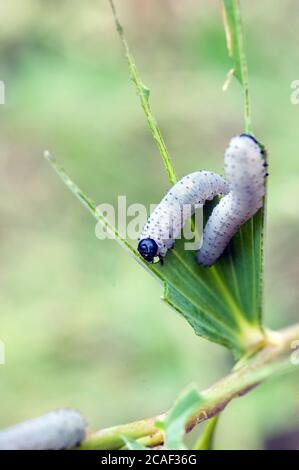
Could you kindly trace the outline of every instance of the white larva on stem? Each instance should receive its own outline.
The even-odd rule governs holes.
[[[204,205],[207,200],[211,200],[217,195],[227,194],[229,190],[227,182],[220,176],[212,172],[206,171],[198,171],[184,177],[171,188],[150,216],[139,238],[138,250],[145,260],[149,262],[153,262],[154,258],[158,256],[162,262],[169,248],[172,248],[176,239],[180,236],[182,228],[189,217],[194,213],[195,209],[198,205]],[[190,211],[184,211],[184,207],[189,207]]]
[[[79,444],[85,437],[85,433],[86,424],[84,418],[76,411],[69,409],[63,409],[54,411],[34,419],[29,420],[11,427],[4,430],[0,431],[0,450],[59,450],[71,448]]]
[[[223,197],[220,201],[211,214],[205,226],[203,233],[203,242],[197,257],[199,263],[204,266],[211,266],[222,254],[231,239],[239,229],[241,225],[251,218],[263,205],[263,200],[265,193],[265,178],[267,175],[267,165],[263,148],[251,135],[243,134],[232,139],[225,153],[224,161],[225,173],[230,186],[230,193]]]

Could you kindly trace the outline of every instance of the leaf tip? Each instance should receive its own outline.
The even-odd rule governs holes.
[[[228,72],[225,80],[222,87],[222,91],[225,92],[226,92],[231,82],[233,76],[235,72],[235,69],[233,68],[231,68]]]
[[[54,157],[52,155],[49,150],[45,150],[43,153],[44,158],[48,161],[51,162],[53,162],[54,161]]]

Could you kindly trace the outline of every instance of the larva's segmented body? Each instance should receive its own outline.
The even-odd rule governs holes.
[[[0,432],[0,450],[56,450],[67,449],[79,444],[85,438],[85,432],[86,424],[81,414],[76,411],[69,409],[64,409],[51,412],[43,416],[15,425]]]
[[[229,190],[227,182],[220,176],[212,172],[206,171],[198,171],[184,177],[172,187],[152,213],[140,236],[140,241],[137,249],[147,262],[152,262],[157,255],[162,261],[166,254],[168,249],[173,247],[175,239],[179,238],[183,226],[188,218],[192,215],[197,207],[205,204],[206,200],[211,200],[217,195],[227,194]],[[187,206],[189,210],[184,210]]]
[[[230,192],[220,200],[219,204],[215,207],[206,224],[204,229],[202,246],[198,253],[198,262],[204,266],[211,266],[221,255],[231,239],[243,224],[253,216],[263,204],[263,200],[265,193],[265,178],[267,175],[267,166],[264,151],[259,143],[250,135],[243,134],[232,139],[225,153],[224,164],[226,176],[230,186]]]

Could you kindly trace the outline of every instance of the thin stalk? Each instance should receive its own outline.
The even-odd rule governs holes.
[[[251,113],[250,100],[248,78],[248,69],[245,51],[244,39],[241,16],[239,0],[223,0],[222,5],[224,29],[225,29],[227,46],[229,55],[231,57],[233,64],[233,69],[229,72],[227,82],[226,80],[225,88],[227,88],[228,79],[229,81],[233,74],[241,84],[243,93],[243,103],[245,127],[245,132],[252,134],[252,128]]]
[[[144,112],[153,138],[161,155],[168,175],[169,181],[173,184],[177,183],[177,179],[172,161],[163,138],[161,131],[155,118],[151,110],[149,99],[150,91],[144,84],[141,79],[134,59],[124,34],[124,30],[119,20],[113,0],[109,0],[113,15],[117,31],[119,35],[123,45],[129,68],[131,78],[136,88],[137,93],[140,99],[140,102]]]

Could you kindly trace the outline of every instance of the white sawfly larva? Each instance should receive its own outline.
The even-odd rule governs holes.
[[[61,450],[71,448],[79,444],[84,438],[86,433],[85,429],[86,425],[84,418],[77,411],[69,409],[61,409],[24,422],[8,428],[0,432],[0,450]]]
[[[182,228],[187,220],[195,211],[196,207],[205,204],[206,200],[211,200],[217,195],[223,195],[228,193],[229,189],[228,185],[224,178],[212,172],[206,171],[198,171],[184,177],[171,188],[150,216],[139,238],[138,251],[145,260],[152,263],[155,257],[159,257],[162,264],[168,250],[174,246],[174,241],[180,236]],[[184,210],[184,206],[190,208],[188,212]]]
[[[247,134],[242,134],[239,136],[232,138],[225,153],[224,162],[225,174],[230,186],[230,192],[224,197],[220,201],[214,209],[207,222],[204,228],[203,235],[203,242],[197,256],[199,264],[206,266],[211,266],[222,254],[231,239],[239,229],[241,225],[251,218],[263,205],[263,201],[265,193],[265,177],[268,175],[264,149],[255,138]]]

